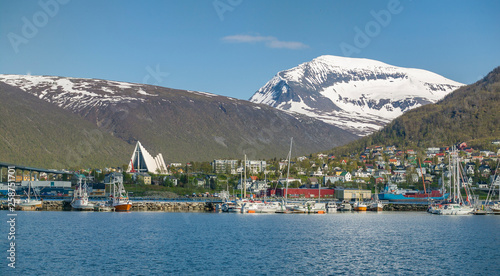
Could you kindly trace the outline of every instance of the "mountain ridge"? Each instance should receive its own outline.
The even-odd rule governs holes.
[[[294,137],[294,153],[303,154],[328,149],[334,146],[344,144],[359,137],[318,120],[299,114],[289,114],[271,107],[233,98],[208,93],[174,89],[163,87],[103,80],[40,76],[0,75],[0,80],[60,109],[68,111],[93,124],[100,130],[133,146],[136,141],[141,141],[146,148],[154,153],[162,153],[167,162],[209,161],[216,158],[240,158],[245,154],[250,158],[258,159],[285,156],[287,151],[290,137]],[[119,164],[129,162],[122,157]]]

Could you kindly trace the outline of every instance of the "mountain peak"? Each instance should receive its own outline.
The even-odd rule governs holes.
[[[413,108],[440,100],[450,92],[463,85],[434,73],[420,69],[398,67],[374,60],[362,58],[351,58],[327,55],[323,55],[290,69],[281,71],[251,97],[250,101],[269,105],[287,111],[301,113],[321,120],[360,135],[366,135],[380,128],[396,117]]]
[[[355,68],[359,67],[380,66],[391,66],[382,62],[370,59],[364,58],[354,58],[338,56],[328,55],[322,55],[312,60],[311,62],[320,62],[344,68]]]

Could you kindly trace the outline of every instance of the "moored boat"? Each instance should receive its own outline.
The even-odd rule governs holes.
[[[381,201],[377,200],[375,201],[370,202],[367,208],[370,211],[383,211],[383,203]]]
[[[93,211],[94,209],[94,204],[90,203],[88,198],[87,187],[86,181],[82,186],[82,180],[83,179],[79,178],[79,183],[77,189],[75,190],[73,199],[71,203],[71,205],[74,210],[81,211]]]
[[[403,189],[399,189],[396,184],[386,184],[383,191],[380,193],[378,195],[379,200],[394,202],[414,202],[437,201],[445,200],[449,197],[449,193],[445,193],[441,190],[433,190],[429,192],[420,191],[416,190]]]
[[[332,201],[331,201],[327,203],[326,206],[327,213],[331,214],[332,213],[337,213],[338,207],[336,203]]]
[[[41,209],[43,205],[43,201],[38,199],[35,191],[33,189],[33,194],[35,198],[36,199],[31,199],[31,182],[29,182],[28,187],[27,197],[26,199],[19,202],[17,206],[17,209],[26,211],[37,210],[41,210]]]
[[[464,174],[461,169],[458,153],[455,146],[450,154],[450,158],[453,158],[449,161],[451,172],[451,180],[450,184],[451,186],[452,196],[447,204],[443,204],[441,208],[434,210],[436,214],[441,215],[469,215],[473,214],[474,208],[469,195],[470,193],[467,186],[463,185],[464,180],[463,179]],[[463,199],[461,192],[461,188],[465,189],[466,195],[466,200]]]
[[[276,202],[253,202],[249,201],[249,202],[244,203],[241,210],[242,213],[274,213],[280,209],[280,203]]]
[[[470,206],[456,203],[447,203],[449,204],[444,204],[443,207],[437,210],[437,214],[442,215],[468,215],[472,214],[473,210],[474,209]]]
[[[132,205],[121,180],[113,176],[111,184],[113,184],[113,192],[111,196],[111,205],[117,212],[122,211],[130,211],[132,206]]]
[[[103,212],[110,212],[114,211],[114,209],[109,202],[103,203],[102,202],[97,204],[96,204],[94,208],[94,211]]]
[[[352,206],[349,202],[345,201],[343,201],[340,205],[338,209],[340,211],[352,211]]]
[[[491,206],[489,208],[492,212],[492,213],[496,215],[500,215],[500,202],[496,202],[498,203],[495,203]]]
[[[353,205],[353,210],[356,211],[367,211],[367,206],[364,202],[358,201],[356,201]]]
[[[377,193],[375,191],[375,195],[371,198],[373,199],[368,203],[368,205],[367,209],[370,211],[375,211],[380,212],[378,211],[383,211],[383,207],[384,207],[383,203],[379,200]]]
[[[290,209],[294,213],[318,213],[322,214],[326,213],[326,203],[321,203],[313,201],[307,201],[301,204],[297,204]]]

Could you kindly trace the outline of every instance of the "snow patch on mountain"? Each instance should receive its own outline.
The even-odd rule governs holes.
[[[14,75],[0,74],[0,81],[16,87],[41,99],[57,105],[62,108],[78,112],[90,107],[97,106],[106,107],[118,103],[144,102],[149,97],[157,97],[158,95],[150,92],[154,90],[148,85],[93,79],[86,79],[66,77],[46,76]],[[217,95],[208,93],[192,91],[202,96],[212,97]]]

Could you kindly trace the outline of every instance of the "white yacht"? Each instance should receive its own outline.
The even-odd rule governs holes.
[[[455,203],[447,203],[449,204],[444,204],[442,208],[437,209],[437,214],[442,215],[468,215],[472,214],[473,210],[472,206]]]
[[[241,212],[244,213],[276,213],[276,211],[280,210],[281,206],[279,202],[246,202],[242,207]]]
[[[298,204],[291,210],[296,213],[326,213],[326,203],[321,203],[313,201],[307,201],[302,204]]]
[[[337,213],[337,211],[338,207],[336,203],[332,201],[331,201],[327,203],[326,206],[327,213]]]

